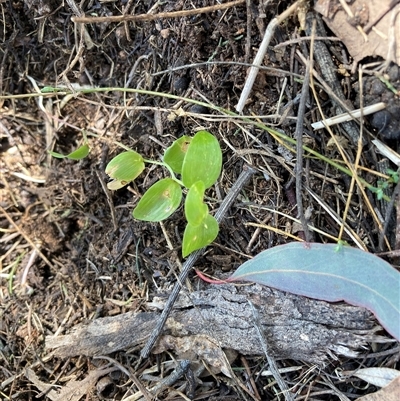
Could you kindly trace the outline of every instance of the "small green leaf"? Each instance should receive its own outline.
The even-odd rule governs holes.
[[[199,131],[193,138],[188,148],[182,167],[182,180],[186,188],[189,188],[198,181],[203,181],[204,185],[206,189],[212,186],[216,181],[221,173],[222,163],[222,153],[217,139],[213,135],[206,131]]]
[[[182,253],[183,257],[188,256],[192,252],[196,250],[200,249],[208,245],[217,237],[219,229],[218,223],[214,217],[208,214],[200,225],[194,226],[189,223],[187,225],[184,233],[182,247]]]
[[[56,92],[65,91],[65,88],[58,88],[50,86],[45,86],[39,91],[42,93],[51,93]]]
[[[60,153],[48,150],[48,153],[52,156],[56,158],[65,158],[68,156],[66,155],[60,154]]]
[[[67,156],[68,159],[75,160],[79,160],[85,158],[89,153],[90,149],[88,145],[89,144],[85,144],[79,148],[73,152],[72,152],[68,155]]]
[[[207,205],[203,203],[204,192],[205,190],[204,184],[201,180],[191,186],[186,197],[185,204],[185,215],[187,222],[193,226],[197,226],[204,220],[208,213],[208,209]]]
[[[391,169],[387,169],[387,173],[390,177],[392,181],[396,184],[398,183],[399,179],[399,172],[397,171],[395,171]]]
[[[106,167],[105,173],[115,180],[108,184],[108,189],[117,189],[116,186],[115,181],[117,181],[121,184],[120,188],[125,185],[134,180],[145,168],[143,159],[141,155],[136,152],[132,151],[126,151],[128,152],[123,152],[118,155],[111,160]]]
[[[154,222],[162,221],[167,218],[179,207],[182,197],[182,190],[179,184],[171,178],[166,178],[157,182],[148,189],[141,199],[136,207],[133,211],[133,217],[139,220]]]
[[[348,245],[347,241],[340,239],[337,243],[335,248],[335,252],[339,252],[343,247],[344,246],[349,246],[349,243]]]
[[[64,155],[57,152],[49,151],[48,152],[50,155],[56,158],[67,158],[73,160],[80,160],[86,157],[89,153],[90,149],[88,144],[85,144],[80,147],[74,151],[67,155]]]
[[[191,141],[191,137],[185,135],[178,139],[173,142],[171,146],[167,148],[164,154],[163,161],[170,166],[172,170],[176,173],[181,174],[183,162],[189,145]]]
[[[114,180],[108,183],[107,184],[108,189],[113,190],[117,190],[124,187],[125,186],[129,183],[128,181]]]

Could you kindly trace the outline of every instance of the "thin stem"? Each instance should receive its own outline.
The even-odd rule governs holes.
[[[184,187],[184,185],[182,181],[177,178],[176,177],[173,171],[169,165],[163,162],[156,161],[148,159],[144,159],[142,160],[146,163],[159,165],[164,167],[168,170],[170,174],[172,179],[177,182],[180,186]]]
[[[106,88],[88,88],[78,89],[74,92],[86,94],[90,93],[113,92],[127,92],[167,98],[182,101],[189,103],[203,106],[234,118],[238,118],[244,122],[248,123],[269,133],[276,138],[278,137],[291,144],[296,145],[296,139],[291,138],[284,134],[269,127],[262,123],[254,122],[250,117],[242,116],[232,111],[216,106],[212,104],[188,98],[178,96],[167,93],[130,88],[112,87],[108,87]],[[303,146],[303,150],[323,161],[349,176],[352,177],[353,174],[351,170],[326,157],[314,150],[304,145]],[[63,92],[55,92],[59,89],[54,87],[54,93],[36,93],[0,96],[0,100],[5,99],[15,99],[31,97],[50,97],[62,95],[68,95],[74,93],[66,88]],[[376,192],[376,188],[360,177],[359,178],[360,182],[373,192]],[[91,133],[87,135],[97,137],[104,140],[104,138],[98,136],[95,134]],[[130,149],[119,143],[118,145],[130,151]],[[384,195],[383,199],[390,201],[389,197]]]

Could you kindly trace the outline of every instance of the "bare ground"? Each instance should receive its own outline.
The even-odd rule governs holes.
[[[168,2],[84,2],[74,10],[69,2],[23,0],[0,2],[2,26],[1,32],[0,101],[0,197],[0,400],[55,399],[36,380],[53,385],[53,390],[77,380],[85,391],[79,396],[67,392],[58,399],[127,399],[132,393],[151,387],[151,379],[140,376],[144,371],[163,378],[176,368],[173,353],[163,352],[137,364],[140,348],[115,352],[109,356],[123,368],[95,376],[109,362],[82,355],[60,359],[45,348],[45,337],[70,333],[78,324],[131,312],[148,312],[155,294],[170,291],[179,271],[181,239],[185,223],[181,212],[161,224],[134,221],[130,212],[147,188],[166,173],[160,168],[152,168],[127,187],[111,194],[106,189],[105,165],[119,151],[117,141],[150,158],[158,159],[175,138],[205,128],[219,138],[224,156],[223,172],[216,186],[207,193],[211,210],[216,210],[246,164],[258,171],[244,188],[220,229],[220,235],[195,266],[210,274],[233,271],[243,262],[265,249],[306,237],[302,225],[292,220],[297,217],[295,153],[287,150],[274,136],[250,122],[227,117],[216,110],[159,94],[172,94],[234,111],[246,78],[246,63],[252,63],[266,26],[271,19],[289,7],[290,2],[267,2],[264,16],[259,1],[201,14],[126,23],[74,24],[70,18],[82,12],[87,16],[158,13],[205,7],[215,3],[207,0]],[[260,71],[244,112],[294,139],[298,105],[296,96],[301,92],[305,66],[294,50],[309,52],[308,39],[281,47],[274,46],[304,36],[294,15],[278,27],[262,63],[270,69]],[[283,377],[298,399],[354,399],[377,390],[357,378],[340,379],[335,372],[369,366],[399,368],[398,353],[389,336],[381,330],[357,351],[365,359],[330,355],[326,364],[318,366],[300,360],[280,359],[280,367],[294,368]],[[341,234],[341,220],[348,199],[351,178],[322,160],[305,152],[302,197],[304,212],[314,230],[311,239],[317,242],[331,242]],[[342,240],[374,253],[398,250],[400,239],[395,229],[395,206],[385,219],[387,204],[369,190],[366,199],[357,187],[350,201]],[[262,375],[266,358],[239,355],[228,361],[236,377],[228,379],[223,373],[204,374],[195,384],[194,399],[232,400],[241,399],[283,399],[276,383]],[[388,112],[365,120],[360,177],[379,188],[377,170],[386,173],[385,160],[370,143],[376,135],[397,151],[399,124],[395,116],[399,98],[371,73],[362,77],[365,105],[384,100],[391,105]],[[313,131],[311,123],[321,118],[311,90],[304,116],[303,143],[327,158],[343,165],[343,158],[331,144],[328,131]],[[329,49],[336,66],[349,67],[339,79],[349,105],[359,108],[360,88],[358,74],[351,73],[349,57],[341,42],[331,42]],[[84,130],[92,152],[82,161],[53,159],[47,152],[48,148],[67,155],[82,143]],[[158,399],[182,399],[186,382],[194,382],[187,376],[158,391]],[[356,160],[357,146],[341,126],[333,131],[343,139],[345,154],[351,164]],[[141,89],[158,93],[126,93],[114,90],[98,93],[79,93],[82,86]],[[65,85],[74,95],[33,96],[39,87]],[[326,117],[336,113],[329,95],[316,84],[316,92]],[[400,78],[397,65],[388,66],[385,77],[398,91]],[[386,220],[388,225],[385,242],[381,234]],[[389,253],[389,261],[397,267],[398,259]],[[191,285],[197,286],[198,278],[190,276]],[[394,187],[389,185],[386,196],[391,197]],[[262,228],[247,223],[264,224]],[[27,95],[11,98],[6,95]]]

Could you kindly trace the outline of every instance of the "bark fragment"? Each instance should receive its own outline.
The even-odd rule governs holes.
[[[164,329],[163,335],[170,341],[171,337],[186,337],[204,335],[215,340],[221,348],[234,350],[245,355],[262,355],[263,353],[252,319],[252,314],[248,302],[248,298],[257,309],[271,353],[276,359],[292,359],[301,360],[321,365],[336,354],[352,357],[357,355],[367,340],[371,340],[373,336],[374,317],[368,310],[341,303],[328,303],[286,293],[256,284],[239,286],[228,285],[210,286],[205,290],[181,295]],[[55,350],[56,356],[67,357],[78,355],[108,354],[120,350],[142,346],[156,324],[160,313],[156,312],[130,312],[117,316],[100,318],[87,325],[80,325],[71,334],[46,338],[46,348]],[[162,308],[168,294],[154,298],[148,307]],[[153,352],[161,352],[169,341],[163,341],[163,336]],[[179,347],[174,346],[174,350],[179,355]]]

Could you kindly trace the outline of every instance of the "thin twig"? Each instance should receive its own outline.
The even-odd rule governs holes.
[[[362,109],[357,109],[353,111],[340,114],[330,118],[325,119],[325,120],[312,123],[311,126],[314,130],[322,129],[327,126],[331,126],[347,121],[354,119],[361,119],[361,114],[364,116],[372,114],[377,112],[386,108],[387,104],[383,102],[379,102],[372,105],[367,106]]]
[[[399,180],[396,185],[392,194],[391,200],[390,200],[389,204],[386,205],[386,212],[384,218],[384,225],[379,235],[379,248],[382,252],[383,248],[383,244],[387,230],[388,230],[389,225],[393,211],[396,198],[400,192],[400,180]],[[399,167],[396,174],[400,174],[400,168]],[[396,240],[398,240],[397,237]]]
[[[363,95],[362,74],[362,70],[360,67],[359,72],[360,94],[360,108],[361,112],[360,123],[360,127],[359,138],[357,144],[357,151],[356,156],[353,167],[355,174],[352,176],[345,207],[342,217],[344,223],[348,219],[347,218],[348,212],[350,208],[350,205],[356,182],[356,178],[355,176],[357,172],[359,166],[363,144]],[[341,240],[344,230],[344,224],[340,228],[338,239]]]
[[[146,401],[150,401],[153,399],[152,395],[136,376],[136,375],[130,372],[123,366],[117,361],[114,359],[104,355],[100,355],[98,356],[94,356],[93,359],[104,359],[108,361],[112,364],[132,380],[138,389],[142,394],[146,400]]]
[[[304,116],[309,84],[312,61],[309,60],[306,67],[306,71],[298,111],[298,115],[296,125],[296,131],[295,136],[297,140],[296,143],[296,164],[295,168],[296,186],[296,192],[297,214],[300,219],[307,243],[311,241],[311,236],[307,221],[304,214],[302,198],[302,191],[303,185],[302,181],[303,171],[303,141],[302,141],[304,126],[303,128],[304,120]]]
[[[398,3],[399,3],[399,0],[392,0],[391,2],[386,9],[382,10],[375,18],[371,18],[370,22],[365,26],[364,27],[364,32],[368,34],[371,29],[390,11],[391,11],[394,6]]]
[[[179,363],[172,373],[168,376],[162,380],[156,386],[151,389],[151,394],[156,394],[160,392],[167,387],[168,387],[172,386],[175,382],[185,375],[188,370],[190,366],[190,361],[188,360],[183,360],[179,362]]]
[[[305,41],[309,41],[311,40],[311,36],[306,36],[302,37],[288,40],[284,42],[282,42],[274,46],[274,50],[281,48],[283,48],[293,44],[301,43]],[[314,41],[318,40],[327,41],[340,41],[342,40],[337,37],[331,37],[325,36],[327,37],[318,36],[314,36]]]
[[[167,74],[181,70],[198,68],[199,67],[206,67],[216,65],[227,65],[248,67],[252,67],[254,65],[246,62],[228,61],[216,61],[211,61],[196,63],[187,64],[169,68],[165,70],[158,71],[150,74],[152,77]],[[273,67],[263,66],[259,66],[259,70],[268,71],[270,75],[275,75],[280,77],[287,76],[292,76],[300,79],[304,78],[300,75],[281,69]],[[1,96],[0,99],[4,99]]]
[[[340,83],[336,74],[336,68],[332,60],[332,58],[326,45],[321,41],[317,41],[313,43],[314,60],[318,62],[321,72],[321,74],[325,81],[336,96],[338,98],[349,107],[346,102],[346,98],[341,87]],[[326,34],[321,17],[317,14],[309,13],[307,16],[307,26],[306,28],[307,34],[311,35],[311,18],[316,19],[316,34],[319,36],[326,36]],[[354,144],[357,144],[359,136],[359,131],[357,126],[353,121],[349,121],[342,124],[343,127]],[[336,108],[336,114],[340,114],[345,112],[341,102],[338,102],[335,98],[334,100]],[[355,108],[351,106],[351,111]]]
[[[261,346],[269,364],[269,368],[278,385],[280,389],[284,395],[286,401],[293,401],[295,396],[290,392],[288,387],[286,383],[283,379],[280,373],[277,365],[274,359],[270,355],[268,348],[268,344],[259,323],[260,322],[260,318],[258,314],[256,309],[250,300],[248,300],[252,311],[253,317],[253,323],[256,329],[258,336],[260,340]]]
[[[16,230],[20,233],[29,244],[37,253],[41,258],[46,265],[50,267],[54,272],[54,266],[40,250],[38,245],[36,245],[24,231],[14,222],[12,218],[1,205],[0,207],[0,212],[2,212],[11,225],[12,224]]]
[[[140,361],[148,357],[163,328],[184,283],[190,271],[197,260],[204,252],[206,248],[202,248],[190,254],[188,258],[182,267],[182,270],[172,290],[155,328],[154,328],[140,354]],[[220,223],[223,219],[227,211],[230,207],[249,178],[255,173],[254,169],[247,167],[242,172],[221,204],[221,205],[215,215],[215,219]]]
[[[154,14],[125,15],[114,16],[98,17],[72,17],[71,20],[77,23],[93,23],[116,22],[139,21],[151,21],[160,19],[173,18],[184,17],[194,15],[198,15],[204,13],[209,13],[214,11],[221,10],[233,7],[241,4],[245,2],[245,0],[236,0],[231,2],[200,8],[188,10],[184,10],[172,12],[165,12]]]
[[[114,205],[110,194],[108,189],[98,171],[96,169],[95,171],[96,175],[106,196],[107,202],[109,206],[111,215],[111,217],[115,233],[118,229],[118,226],[116,218]]]
[[[246,25],[247,29],[246,34],[245,55],[245,62],[248,63],[250,55],[251,43],[251,25],[252,21],[251,6],[251,0],[246,0],[246,8],[247,20]]]
[[[282,13],[273,19],[268,25],[262,41],[258,51],[254,59],[252,67],[251,67],[238,103],[235,108],[240,113],[242,112],[250,93],[254,83],[259,70],[261,64],[263,60],[269,44],[277,26],[294,12],[295,12],[298,6],[299,1],[296,1],[295,3]]]

